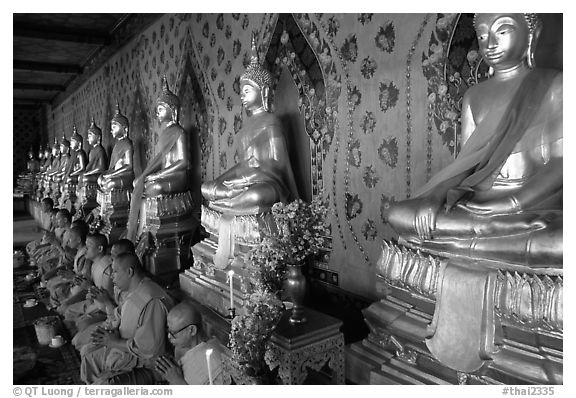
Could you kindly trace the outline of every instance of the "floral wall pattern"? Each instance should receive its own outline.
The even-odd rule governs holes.
[[[323,194],[329,203],[332,238],[332,252],[327,267],[338,275],[338,287],[366,297],[374,297],[374,265],[379,257],[381,239],[392,237],[391,231],[382,218],[382,209],[425,183],[428,177],[451,160],[451,147],[434,115],[430,124],[430,95],[435,92],[433,112],[440,112],[442,98],[439,92],[443,77],[438,72],[444,68],[448,44],[455,17],[441,14],[293,14],[292,17],[316,60],[324,89],[302,99],[304,108],[309,97],[322,106],[322,112],[310,119],[321,116],[324,128],[316,136],[323,166],[318,171],[323,182]],[[202,180],[211,180],[233,165],[237,157],[235,139],[244,118],[239,97],[239,78],[249,61],[251,34],[256,32],[261,61],[272,49],[279,14],[166,14],[118,52],[75,93],[46,114],[49,137],[71,134],[74,123],[84,137],[92,116],[105,133],[105,143],[111,149],[112,141],[109,135],[109,120],[118,102],[123,113],[132,119],[132,138],[143,143],[143,161],[153,156],[158,136],[154,105],[159,92],[162,75],[166,75],[171,90],[180,94],[186,102],[185,121],[198,130],[198,144],[202,150],[199,166]],[[309,94],[315,79],[304,80],[301,84]],[[191,112],[204,114],[192,117]]]

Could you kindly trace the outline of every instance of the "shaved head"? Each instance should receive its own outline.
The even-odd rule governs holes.
[[[168,314],[168,317],[175,328],[180,328],[192,324],[196,325],[201,330],[201,323],[202,319],[201,314],[195,307],[188,302],[183,301],[178,304],[171,309]]]

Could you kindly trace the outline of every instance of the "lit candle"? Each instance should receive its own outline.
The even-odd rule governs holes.
[[[227,272],[229,281],[230,297],[230,309],[232,309],[234,308],[233,295],[233,278],[234,272],[235,271],[231,270]]]
[[[213,385],[211,370],[210,358],[213,351],[211,348],[206,350],[206,357],[208,373],[209,383],[211,385]]]

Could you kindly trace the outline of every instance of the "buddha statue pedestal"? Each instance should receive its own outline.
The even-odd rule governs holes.
[[[61,201],[64,207],[68,209],[71,212],[75,212],[76,208],[75,204],[77,200],[76,192],[78,183],[78,177],[70,177],[70,180],[63,184],[62,195]]]
[[[95,181],[91,182],[81,182],[77,185],[76,190],[76,199],[75,206],[78,212],[86,215],[99,205],[97,200],[98,194],[98,183]]]
[[[109,242],[114,242],[119,239],[121,234],[125,231],[129,213],[130,201],[132,190],[126,189],[112,189],[106,192],[98,191],[97,196],[97,200],[100,205],[100,212],[99,231],[108,237]]]
[[[137,247],[137,253],[142,254],[142,261],[145,269],[151,273],[157,281],[165,285],[172,285],[178,278],[180,272],[190,265],[191,259],[190,247],[193,243],[200,223],[194,215],[194,205],[191,194],[188,190],[182,193],[161,195],[145,199],[143,203],[145,215],[145,223]]]
[[[276,227],[270,212],[255,214],[229,214],[203,205],[201,218],[203,227],[211,235],[192,247],[194,262],[193,266],[180,275],[180,288],[194,299],[225,317],[229,315],[230,301],[230,287],[228,279],[228,272],[233,270],[233,301],[236,315],[242,313],[244,305],[250,291],[250,283],[251,265],[247,258],[249,251],[261,241],[262,237],[261,231]]]
[[[52,198],[56,206],[58,204],[62,195],[61,192],[61,188],[62,178],[59,176],[54,176],[51,185],[50,197]]]
[[[363,311],[370,333],[362,342],[352,344],[346,351],[347,378],[359,384],[563,384],[563,335],[562,304],[563,270],[544,268],[536,269],[493,261],[468,259],[441,253],[425,253],[384,242],[377,268],[377,290],[383,298]],[[456,364],[467,357],[468,363]]]

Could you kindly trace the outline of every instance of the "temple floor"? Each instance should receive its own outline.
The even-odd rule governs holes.
[[[80,359],[79,354],[70,343],[70,336],[57,313],[48,309],[49,298],[45,289],[40,288],[37,281],[26,281],[26,275],[35,269],[25,265],[13,269],[13,359],[14,363],[13,380],[14,384],[26,385],[30,384],[37,385],[43,384],[58,385],[81,384],[80,376]],[[37,230],[35,221],[24,209],[14,206],[13,231],[13,250],[24,249],[26,243],[42,236]],[[58,348],[52,348],[38,343],[34,321],[45,316],[57,316],[58,320],[55,326],[56,332],[64,337],[67,343]],[[22,305],[30,298],[38,299],[38,304],[31,308],[26,308]]]

